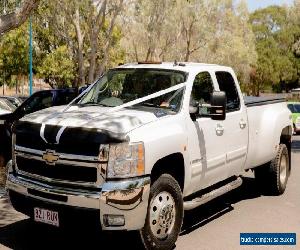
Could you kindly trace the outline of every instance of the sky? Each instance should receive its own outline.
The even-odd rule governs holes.
[[[271,5],[281,5],[286,4],[291,5],[293,2],[293,0],[247,0],[249,9],[251,12],[259,8],[263,8],[268,6]]]

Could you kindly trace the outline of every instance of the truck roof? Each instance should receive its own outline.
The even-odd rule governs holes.
[[[136,62],[134,63],[130,63],[118,66],[117,68],[147,68],[160,69],[177,70],[189,72],[203,70],[211,70],[212,68],[215,70],[224,70],[229,71],[227,70],[232,70],[230,67],[214,64],[199,63],[189,62],[177,62],[176,64],[173,62],[161,62],[155,63],[157,62],[150,63],[146,62],[144,63],[140,63]]]

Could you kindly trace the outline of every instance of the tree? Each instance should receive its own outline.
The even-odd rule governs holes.
[[[137,0],[131,2],[123,19],[124,23],[123,29],[125,29],[122,45],[126,48],[127,55],[127,60],[154,60],[189,61],[224,64],[232,66],[237,72],[240,80],[244,83],[248,83],[250,79],[251,65],[255,65],[257,57],[255,49],[255,38],[250,25],[248,24],[249,15],[245,1],[240,1],[237,3],[231,0],[176,0],[156,1]]]
[[[177,2],[173,0],[167,0],[163,1],[157,0],[150,1],[144,0],[127,1],[127,8],[123,15],[123,22],[124,36],[122,40],[122,46],[126,48],[128,60],[139,61],[146,61],[165,60],[169,59],[179,34],[179,30],[176,26],[175,12]]]
[[[71,57],[70,59],[70,54],[66,45],[64,45],[59,47],[52,52],[46,56],[41,65],[37,67],[37,70],[40,75],[46,78],[48,83],[53,87],[61,88],[67,86],[71,84],[74,78],[74,65]]]
[[[275,6],[271,6],[266,8],[255,11],[251,16],[250,20],[256,40],[256,49],[258,56],[257,66],[255,68],[255,73],[252,77],[253,83],[253,91],[255,95],[258,95],[262,87],[269,86],[278,89],[278,85],[287,86],[289,83],[294,81],[297,76],[297,72],[295,68],[294,59],[294,55],[292,49],[294,43],[295,33],[295,26],[289,21],[288,10],[286,7]]]
[[[12,29],[14,29],[18,27],[25,22],[28,17],[31,13],[38,5],[40,1],[41,0],[24,0],[20,8],[14,9],[16,10],[11,13],[2,15],[0,15],[0,35]]]
[[[114,0],[110,1],[104,0],[55,0],[50,2],[44,0],[38,11],[37,22],[42,25],[39,32],[44,33],[47,29],[50,37],[57,44],[52,44],[52,47],[48,46],[49,50],[48,53],[60,46],[64,44],[68,46],[70,52],[77,72],[77,76],[73,85],[84,85],[86,81],[90,83],[100,76],[110,62],[111,65],[114,59],[118,60],[114,49],[118,50],[120,57],[124,56],[118,44],[120,39],[120,30],[118,26],[117,20],[124,7],[124,0]],[[41,40],[41,47],[43,47],[43,40]]]
[[[292,46],[292,51],[294,55],[294,62],[295,68],[297,72],[297,79],[294,84],[294,87],[299,87],[300,85],[300,15],[299,17],[300,9],[300,0],[295,0],[293,6],[291,6],[289,13],[289,23],[293,25],[294,35],[294,43]]]
[[[4,76],[4,82],[6,82],[10,85],[16,84],[18,79],[23,75],[27,74],[29,62],[28,55],[28,48],[29,50],[28,41],[28,34],[26,31],[26,25],[24,25],[10,32],[1,38],[0,45],[0,71],[2,76]],[[12,76],[16,76],[16,81],[13,82]]]
[[[255,48],[255,37],[252,31],[251,25],[249,23],[249,13],[247,7],[247,3],[244,1],[235,2],[230,0],[222,0],[218,2],[217,7],[211,22],[215,29],[212,30],[213,34],[210,37],[208,44],[195,55],[200,58],[198,60],[225,65],[233,67],[243,88],[246,89],[250,82],[250,74],[253,66],[256,65],[257,55]]]

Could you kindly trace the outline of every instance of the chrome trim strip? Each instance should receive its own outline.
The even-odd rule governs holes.
[[[82,182],[76,181],[78,182],[73,181],[69,181],[57,179],[50,178],[43,176],[32,174],[31,174],[27,172],[22,171],[18,169],[16,169],[17,174],[18,174],[32,178],[42,181],[44,180],[45,181],[52,183],[62,184],[79,185],[85,187],[91,187],[93,188],[98,186],[104,182],[102,182],[99,181],[99,177],[98,180],[95,184],[95,182]]]
[[[17,151],[15,151],[15,155],[21,157],[28,159],[32,159],[40,161],[44,161],[40,156],[32,155],[33,154],[28,154]]]
[[[37,154],[42,156],[44,152],[44,151],[33,149],[27,148],[20,146],[15,145],[15,149],[16,151],[20,151],[28,153]]]
[[[102,191],[104,192],[109,191],[124,190],[128,190],[140,188],[146,185],[150,184],[151,180],[150,181],[150,177],[146,176],[148,177],[140,177],[127,180],[119,181],[121,180],[115,181],[105,182],[102,187]]]
[[[71,154],[67,154],[56,152],[56,153],[60,155],[60,158],[72,160],[90,161],[93,162],[100,163],[100,160],[99,162],[98,157],[92,156],[76,155]]]
[[[98,168],[99,163],[95,162],[96,163],[89,163],[82,161],[84,162],[79,161],[81,162],[66,160],[62,159],[62,157],[61,157],[54,163],[57,164],[62,164],[71,166],[88,167]],[[44,162],[46,161],[42,159],[42,157],[30,154],[27,154],[16,150],[15,155],[21,157],[28,159],[33,159],[39,161]]]
[[[99,187],[99,191],[86,190],[75,188],[58,187],[56,186],[43,183],[36,180],[33,180],[18,176],[17,177],[11,174],[9,176],[9,180],[19,184],[28,188],[32,188],[41,191],[49,193],[53,193],[55,189],[55,193],[67,195],[69,194],[72,195],[83,195],[91,197],[100,194],[101,190]]]
[[[97,156],[76,155],[72,154],[68,154],[57,152],[55,153],[58,154],[59,154],[60,158],[63,159],[72,160],[89,161],[97,163],[101,163],[100,162]],[[15,148],[16,151],[20,151],[23,153],[30,153],[42,156],[46,151],[39,150],[27,148],[20,146],[16,145]]]
[[[61,159],[57,159],[59,160],[55,163],[57,164],[61,164],[73,166],[86,167],[98,168],[99,163],[93,163],[79,162],[67,160]]]
[[[55,204],[59,204],[78,207],[90,208],[99,209],[99,200],[101,196],[101,190],[97,191],[74,189],[62,188],[48,185],[35,181],[28,180],[24,178],[11,174],[8,176],[7,185],[6,187],[9,192],[11,190],[29,197],[39,200],[50,202]],[[60,201],[44,198],[39,196],[35,196],[28,193],[28,188],[36,190],[47,193],[67,196],[68,198],[67,202]]]

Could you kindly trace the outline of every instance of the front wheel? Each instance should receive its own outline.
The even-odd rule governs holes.
[[[268,193],[272,194],[277,195],[283,194],[286,188],[287,183],[289,175],[290,167],[289,154],[286,145],[280,143],[276,157],[269,163],[255,169],[254,171],[256,180],[262,189]]]
[[[144,227],[139,231],[143,242],[146,249],[161,249],[166,250],[173,249],[176,241],[180,232],[183,219],[183,202],[181,189],[177,181],[169,174],[163,174],[155,181],[151,187],[147,215]]]

